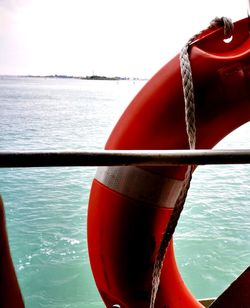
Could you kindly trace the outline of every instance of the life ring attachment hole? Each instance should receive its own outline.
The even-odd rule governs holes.
[[[223,38],[223,42],[227,44],[231,43],[233,39],[233,35],[231,35],[231,36],[224,39]]]

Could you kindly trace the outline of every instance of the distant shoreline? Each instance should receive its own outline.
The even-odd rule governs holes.
[[[41,78],[60,79],[70,79],[89,80],[104,80],[111,81],[130,80],[134,80],[132,81],[139,80],[147,80],[147,78],[125,77],[120,77],[118,76],[112,77],[97,75],[93,75],[82,77],[84,76],[80,76],[62,75],[56,74],[54,75],[0,75],[0,77],[10,77],[29,78]]]

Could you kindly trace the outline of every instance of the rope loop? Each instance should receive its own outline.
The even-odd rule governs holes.
[[[209,28],[220,27],[224,27],[224,34],[225,38],[227,38],[231,36],[233,32],[234,24],[233,24],[231,19],[226,17],[220,17],[222,18],[216,17],[211,21]]]

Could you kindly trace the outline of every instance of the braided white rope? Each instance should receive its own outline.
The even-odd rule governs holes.
[[[189,51],[188,53],[189,48],[192,43],[198,36],[204,32],[204,30],[190,38],[186,44],[182,49],[180,53],[180,62],[182,81],[184,98],[185,106],[185,117],[186,127],[190,149],[195,149],[196,139],[196,135],[195,112],[195,107],[194,90],[191,65],[189,58]],[[230,18],[223,17],[219,18],[217,17],[212,20],[208,29],[213,27],[224,26],[224,35],[227,39],[231,34],[233,30],[233,24]]]
[[[182,189],[178,197],[172,214],[164,232],[155,262],[152,277],[152,286],[150,304],[150,308],[154,308],[156,297],[160,282],[161,272],[167,248],[177,225],[180,216],[183,209],[192,177],[193,166],[188,166],[183,184]],[[189,48],[192,43],[204,30],[203,31],[193,36],[182,49],[180,53],[180,61],[182,81],[183,90],[185,106],[185,118],[187,135],[190,149],[195,149],[196,139],[195,110],[194,90],[191,66],[189,58]],[[233,28],[233,24],[231,20],[225,17],[220,18],[215,18],[210,24],[209,28],[221,26],[224,26],[224,35],[227,39],[231,35]]]

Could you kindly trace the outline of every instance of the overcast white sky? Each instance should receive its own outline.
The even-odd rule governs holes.
[[[228,16],[234,21],[247,17],[247,0],[171,0],[40,0],[0,0],[0,74],[64,74],[82,76],[94,74],[112,76],[149,77],[178,52],[185,43],[189,37],[206,27],[215,16]]]

